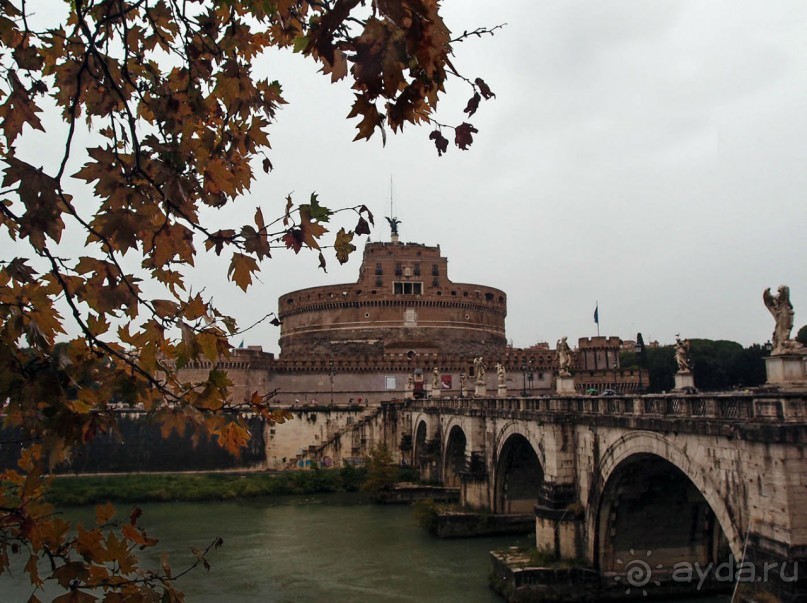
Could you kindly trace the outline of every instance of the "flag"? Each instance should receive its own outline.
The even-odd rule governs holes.
[[[599,324],[598,310],[598,303],[595,307],[594,316],[594,322],[597,324]]]

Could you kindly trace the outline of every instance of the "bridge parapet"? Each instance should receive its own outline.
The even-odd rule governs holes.
[[[807,421],[807,394],[757,394],[732,393],[728,394],[696,394],[692,395],[664,394],[657,395],[592,397],[588,396],[523,398],[461,398],[416,400],[409,402],[410,409],[428,412],[467,413],[471,412],[492,413],[520,413],[527,419],[537,415],[564,414],[587,416],[594,415],[600,416],[685,418],[690,419],[785,423],[802,423]]]

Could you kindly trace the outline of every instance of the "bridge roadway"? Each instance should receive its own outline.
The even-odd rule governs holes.
[[[428,478],[461,488],[461,503],[498,514],[535,512],[537,546],[564,559],[581,559],[605,576],[624,575],[635,556],[652,561],[653,580],[672,580],[674,566],[704,568],[731,559],[757,571],[748,588],[783,601],[807,600],[807,458],[807,393],[733,393],[729,394],[655,395],[624,397],[591,397],[432,399],[385,403],[383,411],[385,438]]]

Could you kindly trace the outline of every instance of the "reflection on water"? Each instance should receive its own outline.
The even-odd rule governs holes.
[[[528,538],[507,537],[441,541],[430,536],[416,524],[410,507],[358,504],[355,496],[328,495],[314,498],[288,498],[281,505],[264,500],[230,502],[147,504],[141,521],[150,535],[159,538],[176,572],[193,562],[190,547],[205,548],[217,535],[224,539],[224,547],[210,554],[211,572],[197,569],[180,582],[189,603],[272,602],[436,601],[469,603],[502,601],[487,587],[489,549],[529,544]],[[26,601],[31,592],[18,578],[15,582],[0,576],[0,593],[3,601]],[[85,523],[91,523],[91,511],[75,510],[76,518],[86,513]],[[702,599],[713,603],[720,599]]]

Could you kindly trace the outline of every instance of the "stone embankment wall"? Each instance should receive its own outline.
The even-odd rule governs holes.
[[[267,469],[310,469],[313,463],[326,468],[339,467],[345,464],[360,465],[375,440],[379,425],[377,419],[380,413],[378,408],[351,407],[347,409],[300,407],[289,407],[295,418],[285,423],[265,427]]]
[[[181,436],[174,431],[166,437],[162,435],[160,426],[149,421],[145,413],[132,411],[118,411],[118,432],[98,435],[86,445],[72,449],[70,462],[56,468],[56,473],[110,473],[208,471],[239,469],[265,469],[266,463],[263,420],[258,418],[250,419],[249,426],[252,436],[249,446],[236,458],[218,445],[217,440],[203,437],[194,445],[188,432]],[[15,468],[20,450],[19,434],[11,430],[1,430],[0,438],[0,468]]]

